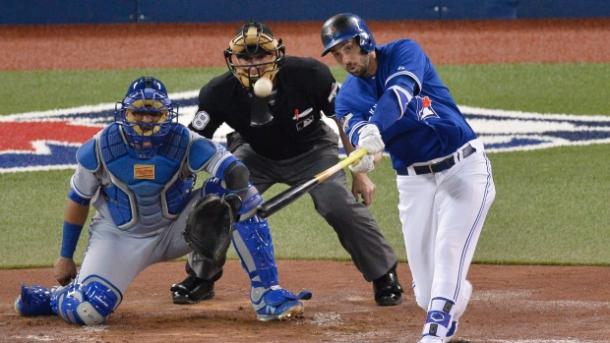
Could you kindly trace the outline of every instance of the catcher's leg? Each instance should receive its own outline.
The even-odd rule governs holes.
[[[15,308],[18,313],[23,316],[58,315],[67,322],[82,325],[95,325],[102,324],[122,300],[122,296],[118,289],[107,281],[95,275],[91,275],[81,283],[72,283],[64,287],[47,288],[35,285],[29,286],[22,285],[21,292],[15,303]]]
[[[22,316],[32,316],[53,315],[54,313],[51,308],[50,302],[52,291],[51,289],[37,285],[25,286],[27,285],[22,285],[20,294],[16,299],[14,306],[17,313]]]
[[[242,266],[250,278],[251,282],[251,302],[259,321],[282,320],[302,316],[304,309],[301,299],[311,299],[311,292],[304,291],[296,295],[280,287],[278,279],[278,272],[275,262],[272,241],[267,220],[255,216],[247,220],[234,224],[233,239],[234,246],[241,260]]]

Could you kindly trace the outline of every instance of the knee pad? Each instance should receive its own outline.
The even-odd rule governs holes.
[[[54,311],[67,322],[82,325],[98,325],[104,323],[107,318],[118,306],[122,299],[122,295],[119,290],[106,280],[96,275],[91,275],[85,279],[82,283],[75,283],[57,290],[53,295],[51,299],[51,305]]]
[[[274,256],[274,250],[267,220],[256,216],[234,224],[233,239],[233,244],[241,260],[242,266],[246,271],[250,277],[253,288],[262,287],[267,288],[278,284],[278,274]]]

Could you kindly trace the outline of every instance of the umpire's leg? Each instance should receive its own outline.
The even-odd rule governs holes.
[[[341,171],[317,186],[310,193],[313,199],[316,210],[335,230],[342,245],[351,256],[354,263],[367,281],[372,281],[386,274],[397,262],[397,258],[393,250],[384,238],[371,214],[365,205],[357,202],[354,196],[347,188],[345,172]]]

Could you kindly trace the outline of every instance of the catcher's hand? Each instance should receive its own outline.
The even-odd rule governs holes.
[[[229,203],[223,198],[215,194],[208,194],[194,205],[188,216],[185,230],[183,234],[186,241],[193,250],[198,253],[205,259],[209,260],[215,265],[223,263],[226,257],[226,253],[231,242],[232,231],[234,216],[233,211]]]
[[[73,259],[68,258],[60,256],[54,264],[54,276],[60,285],[64,286],[69,283],[76,277],[77,272],[76,265]]]

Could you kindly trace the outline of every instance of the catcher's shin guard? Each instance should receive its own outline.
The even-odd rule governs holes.
[[[85,279],[82,283],[74,283],[58,289],[54,291],[51,297],[51,306],[54,312],[56,313],[67,322],[82,325],[98,325],[104,323],[107,318],[122,300],[122,296],[119,290],[106,280],[96,275],[91,275]]]
[[[278,284],[278,276],[277,267],[275,263],[274,253],[272,241],[267,220],[255,216],[248,219],[234,224],[233,239],[233,244],[241,260],[242,266],[248,274],[253,288],[261,287],[268,288]]]
[[[272,241],[267,220],[255,216],[249,219],[234,224],[233,241],[234,246],[241,260],[242,266],[249,276],[251,281],[251,301],[259,321],[282,320],[303,316],[303,305],[300,299],[311,299],[311,292],[303,291],[299,295],[295,295],[279,286],[278,274],[274,256]]]
[[[14,306],[17,313],[22,316],[37,316],[50,315],[54,314],[51,307],[51,300],[52,290],[38,285],[32,285],[30,286],[22,285],[20,294],[16,300]]]

